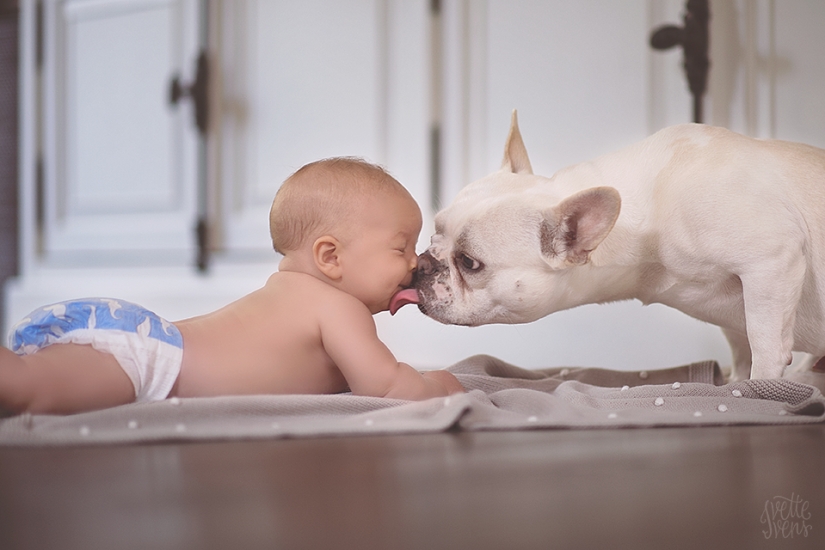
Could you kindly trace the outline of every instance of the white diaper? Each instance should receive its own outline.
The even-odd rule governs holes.
[[[9,334],[9,348],[19,355],[27,355],[53,344],[66,343],[87,344],[96,349],[113,355],[133,383],[137,402],[166,399],[180,372],[183,350],[182,336],[174,325],[140,306],[120,300],[91,298],[53,304],[36,310],[17,324]]]

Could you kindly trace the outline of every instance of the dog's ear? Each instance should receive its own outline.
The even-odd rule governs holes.
[[[524,143],[518,127],[517,111],[513,110],[511,118],[511,125],[505,146],[504,157],[502,163],[502,169],[514,173],[518,173],[533,174],[532,169]]]
[[[559,204],[545,213],[540,230],[541,253],[550,264],[563,265],[584,265],[589,259],[590,253],[603,241],[613,227],[619,215],[621,204],[621,197],[616,189],[609,187],[596,187],[582,191],[567,198]]]

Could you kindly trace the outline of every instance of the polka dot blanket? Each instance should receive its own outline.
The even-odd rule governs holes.
[[[0,445],[23,446],[100,444],[200,440],[224,440],[337,436],[375,434],[430,433],[451,430],[501,430],[595,428],[641,428],[673,426],[819,423],[825,421],[825,399],[817,386],[822,383],[813,374],[809,384],[791,380],[750,380],[726,384],[719,366],[711,361],[660,370],[631,372],[592,368],[522,369],[492,357],[480,355],[463,360],[449,368],[466,388],[468,393],[416,402],[347,395],[274,395],[171,399],[148,403],[135,403],[104,410],[67,416],[35,415],[24,414],[0,419]]]

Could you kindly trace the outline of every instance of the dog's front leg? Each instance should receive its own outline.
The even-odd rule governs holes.
[[[747,331],[747,339],[750,344],[752,360],[750,378],[780,378],[787,366],[791,363],[794,338],[793,334],[798,304],[801,296],[806,270],[806,260],[801,250],[794,254],[787,253],[779,255],[771,262],[755,266],[746,274],[741,275]]]

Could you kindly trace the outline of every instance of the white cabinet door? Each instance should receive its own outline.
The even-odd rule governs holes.
[[[173,106],[168,102],[171,76],[181,74],[185,80],[191,79],[198,48],[198,2],[194,0],[49,0],[44,3],[43,62],[42,66],[43,122],[42,257],[49,263],[66,264],[80,257],[85,264],[92,258],[114,265],[127,256],[139,258],[151,263],[163,258],[190,258],[194,242],[197,140],[189,105]]]
[[[822,58],[825,53],[825,34],[821,31],[825,22],[825,3],[814,0],[776,1],[761,0],[755,6],[752,24],[755,28],[754,77],[758,87],[754,94],[754,103],[766,105],[761,111],[757,108],[758,124],[767,129],[767,135],[781,139],[794,140],[825,148],[825,63]]]
[[[222,248],[230,252],[259,251],[272,253],[267,220],[269,208],[280,183],[305,163],[331,156],[357,156],[384,165],[407,186],[426,191],[428,102],[428,3],[423,0],[238,0],[222,3],[220,18],[222,155],[221,164]]]

